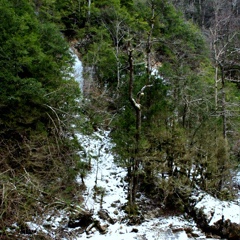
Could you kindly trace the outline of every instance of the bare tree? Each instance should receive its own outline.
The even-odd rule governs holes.
[[[118,92],[122,84],[121,79],[121,72],[124,68],[121,61],[120,57],[122,50],[123,46],[121,43],[127,33],[126,21],[126,17],[124,16],[118,11],[113,7],[111,9],[111,13],[114,16],[112,21],[105,21],[104,17],[102,20],[104,26],[105,26],[109,33],[112,39],[114,48],[114,52],[113,53],[115,57],[116,61],[117,82],[117,90]],[[110,13],[106,13],[109,14],[110,14]]]
[[[215,68],[215,108],[216,112],[222,117],[222,133],[224,138],[228,137],[227,136],[227,119],[228,113],[227,109],[226,92],[226,80],[234,80],[227,78],[228,73],[232,67],[230,66],[233,61],[230,56],[234,51],[238,51],[236,46],[234,50],[233,45],[239,33],[239,27],[236,23],[238,17],[234,14],[231,2],[227,1],[217,1],[217,0],[213,2],[214,16],[212,20],[211,26],[209,29],[214,62]]]

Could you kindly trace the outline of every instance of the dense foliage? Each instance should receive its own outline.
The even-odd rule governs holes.
[[[74,139],[70,141],[69,137],[72,132],[70,127],[78,110],[76,99],[79,97],[79,87],[72,77],[72,68],[73,60],[67,43],[56,26],[52,23],[39,18],[33,7],[27,0],[15,1],[1,0],[0,8],[1,32],[0,41],[1,45],[0,52],[0,64],[1,68],[0,79],[0,155],[1,173],[0,177],[1,211],[0,227],[4,230],[6,226],[16,221],[27,220],[32,211],[36,211],[36,201],[47,195],[54,199],[60,188],[63,194],[68,187],[67,182],[71,184],[74,176],[72,168],[76,168],[76,151],[78,147]],[[58,176],[62,177],[60,181]]]

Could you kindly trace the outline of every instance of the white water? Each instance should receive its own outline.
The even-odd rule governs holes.
[[[81,90],[82,93],[83,91],[84,84],[83,73],[83,67],[82,63],[78,57],[77,54],[74,53],[74,50],[71,49],[70,51],[74,59],[74,76],[75,80],[79,83],[79,86]]]

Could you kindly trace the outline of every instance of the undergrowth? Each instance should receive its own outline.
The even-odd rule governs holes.
[[[9,233],[8,230],[17,225],[18,231],[22,231],[21,227],[24,222],[30,221],[34,216],[38,216],[42,214],[50,207],[57,205],[63,208],[72,203],[76,198],[77,200],[81,199],[81,192],[75,180],[81,166],[79,156],[76,152],[79,148],[77,140],[74,138],[52,135],[48,136],[34,133],[27,137],[19,136],[14,138],[10,137],[7,139],[2,137],[0,141],[0,163],[1,167],[0,180],[0,203],[1,207],[0,218],[0,238],[8,238]],[[10,239],[14,239],[12,235]]]

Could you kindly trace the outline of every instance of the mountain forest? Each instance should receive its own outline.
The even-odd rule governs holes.
[[[1,168],[0,177],[0,234],[5,234],[5,230],[14,223],[22,224],[33,215],[41,211],[41,205],[61,204],[68,205],[81,199],[82,190],[76,182],[76,176],[81,175],[83,181],[91,167],[78,152],[83,148],[75,135],[76,131],[90,134],[98,129],[109,130],[114,145],[113,152],[116,162],[127,170],[128,202],[126,209],[129,215],[137,214],[139,205],[135,202],[138,192],[142,192],[162,205],[169,211],[185,211],[192,190],[200,189],[221,200],[232,200],[236,195],[233,179],[239,170],[240,158],[240,0],[54,0],[0,0],[0,164]],[[74,62],[73,51],[77,54],[83,65],[84,84],[81,90],[74,76]]]

